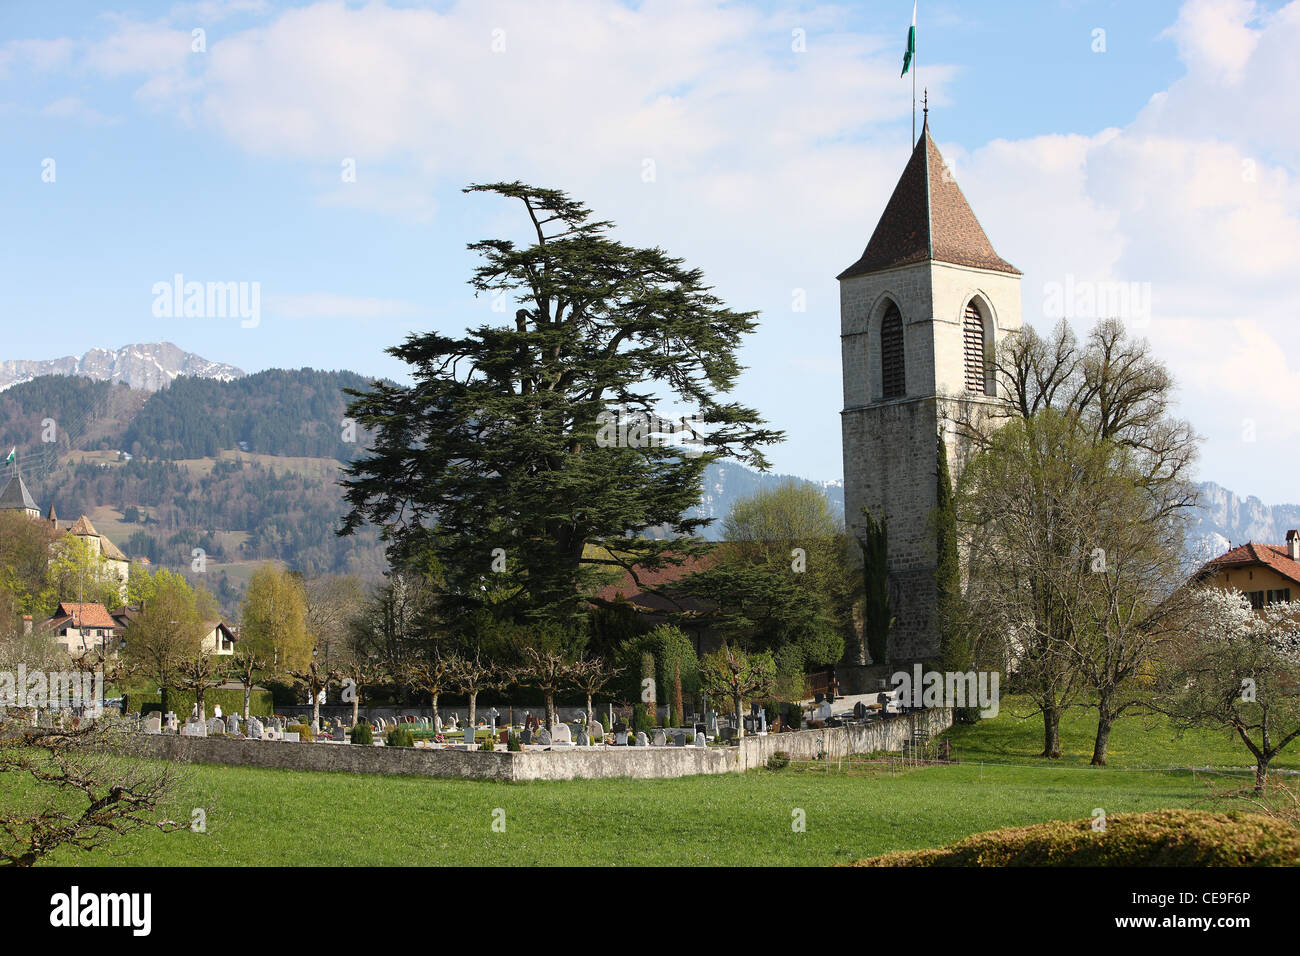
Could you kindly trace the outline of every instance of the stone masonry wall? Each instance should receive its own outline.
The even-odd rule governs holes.
[[[188,763],[202,763],[277,769],[421,776],[447,778],[512,781],[620,778],[667,778],[743,771],[765,765],[771,754],[782,750],[796,759],[813,759],[823,750],[835,757],[856,753],[899,751],[919,727],[934,735],[952,725],[952,710],[936,709],[854,726],[747,737],[734,747],[616,748],[512,752],[487,752],[281,742],[216,737],[208,738],[137,734],[131,736],[132,751],[139,756]]]

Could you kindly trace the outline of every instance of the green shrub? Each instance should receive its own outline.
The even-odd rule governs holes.
[[[1285,823],[1261,815],[1240,812],[1216,813],[1188,810],[1162,810],[1145,813],[1114,814],[1106,818],[1105,832],[1094,832],[1092,819],[1061,821],[977,833],[944,848],[894,852],[851,864],[862,866],[1106,866],[1142,867],[1159,866],[1201,867],[1210,866],[1300,866],[1300,832]]]
[[[509,752],[522,752],[523,748],[519,733],[512,731],[508,733],[507,744],[507,748]]]
[[[648,709],[645,704],[638,703],[634,705],[631,721],[631,729],[633,733],[640,731],[647,731],[653,727],[653,722],[649,714]]]
[[[373,745],[373,731],[371,725],[363,722],[358,724],[352,729],[351,738],[353,744],[362,745]]]
[[[413,736],[408,728],[399,725],[387,733],[385,741],[387,746],[394,747],[413,747],[414,743]]]
[[[768,770],[779,771],[784,769],[789,766],[790,760],[789,754],[783,751],[776,751],[768,758],[767,765]]]
[[[490,734],[484,738],[478,749],[483,752],[495,752],[496,739]]]
[[[244,693],[242,689],[209,689],[205,694],[205,710],[208,717],[213,716],[215,706],[220,706],[225,716],[236,713],[243,717]],[[152,712],[163,713],[160,691],[155,688],[141,691],[127,691],[129,709],[133,712],[137,710],[144,716]],[[182,718],[187,717],[192,711],[196,698],[194,693],[173,689],[169,691],[170,705],[175,713]],[[250,714],[259,717],[270,716],[274,711],[271,694],[264,690],[254,690],[250,699]]]
[[[297,724],[290,724],[286,726],[286,732],[297,732],[300,736],[300,742],[313,742],[314,739],[310,725],[302,722]]]

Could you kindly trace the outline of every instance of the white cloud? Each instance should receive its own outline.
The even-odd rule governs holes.
[[[42,110],[42,115],[53,118],[75,120],[93,126],[111,125],[117,122],[114,118],[104,115],[87,104],[78,96],[66,96],[55,100],[46,105]]]
[[[12,69],[28,69],[40,73],[61,69],[67,65],[74,54],[77,44],[71,38],[58,38],[54,39],[27,39],[10,41],[0,45],[0,77],[5,77]]]

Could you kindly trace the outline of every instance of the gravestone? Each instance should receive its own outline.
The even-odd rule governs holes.
[[[164,718],[164,729],[170,732],[176,732],[178,729],[178,718],[175,713],[169,711]]]
[[[591,743],[591,739],[585,730],[579,730],[576,736],[576,746],[589,746]]]
[[[667,739],[664,731],[662,728],[656,730],[653,740],[653,745],[657,747],[667,746]]]
[[[336,741],[347,742],[348,739],[346,730],[339,721],[333,729],[332,739]]]
[[[700,732],[695,735],[694,740],[694,746],[701,748],[707,747],[707,740],[704,733]]]
[[[706,714],[706,733],[711,736],[717,736],[718,732],[718,721],[716,711],[709,710]]]
[[[187,722],[181,729],[180,733],[184,736],[195,737],[206,737],[207,733],[205,725],[195,722]]]
[[[145,733],[155,735],[161,733],[161,720],[155,713],[145,720],[143,726]]]
[[[441,734],[443,730],[443,722],[441,716],[435,713],[434,718],[434,728],[436,733]]]
[[[572,743],[572,737],[571,730],[567,724],[559,723],[555,725],[552,739],[555,744],[568,744]]]
[[[250,716],[246,723],[246,728],[245,732],[248,737],[256,739],[261,739],[263,731],[263,725],[260,719],[255,716]]]
[[[227,721],[227,731],[233,734],[240,734],[240,716],[236,713],[232,713]]]
[[[552,741],[551,735],[547,729],[543,728],[538,733],[537,743],[540,745],[545,746],[551,745]]]
[[[672,740],[673,740],[673,746],[678,747],[686,747],[686,736],[685,732],[679,730],[674,732]]]
[[[603,739],[604,735],[604,730],[602,724],[597,720],[592,720],[588,726],[588,732],[591,738],[595,741],[599,741]]]
[[[300,742],[300,732],[285,732],[281,735],[280,739],[287,742]]]
[[[520,737],[521,743],[525,745],[530,745],[533,740],[533,733],[530,729],[526,728],[521,732]]]
[[[637,732],[635,737],[636,741],[636,746],[641,747],[645,747],[649,746],[649,739],[644,732]]]
[[[206,724],[206,733],[211,736],[220,735],[225,733],[225,724],[223,720],[219,718],[213,717],[208,720]]]

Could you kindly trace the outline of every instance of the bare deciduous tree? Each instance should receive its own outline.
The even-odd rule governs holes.
[[[86,852],[109,848],[115,839],[146,827],[168,832],[184,829],[189,823],[173,820],[167,805],[178,793],[182,781],[174,765],[140,761],[125,755],[122,732],[113,721],[104,718],[81,728],[66,730],[22,726],[14,717],[0,719],[0,773],[16,778],[0,811],[0,864],[28,868],[57,849],[68,847]]]

